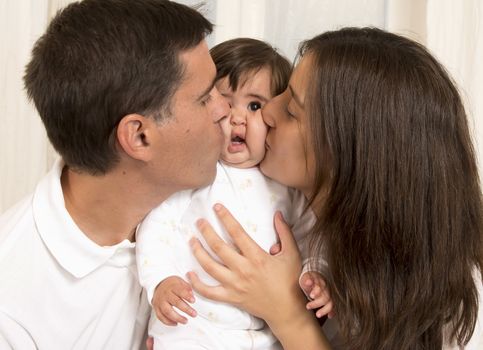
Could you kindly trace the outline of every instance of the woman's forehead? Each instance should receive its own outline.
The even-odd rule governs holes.
[[[313,58],[311,54],[306,54],[308,55],[303,56],[295,68],[291,77],[289,84],[289,89],[291,94],[295,101],[302,109],[306,104],[305,100],[307,93],[309,79],[313,65]]]

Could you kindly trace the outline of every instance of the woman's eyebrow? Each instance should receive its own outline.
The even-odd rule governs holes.
[[[304,109],[304,104],[300,98],[295,92],[291,85],[288,85],[288,87],[293,98],[296,103],[298,104],[300,108]]]

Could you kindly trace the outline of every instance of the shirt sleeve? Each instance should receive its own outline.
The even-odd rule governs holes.
[[[190,193],[193,191],[183,191],[176,194],[169,198],[159,206],[151,211],[138,228],[136,235],[136,256],[138,271],[139,281],[146,291],[148,302],[151,304],[155,288],[161,281],[170,276],[179,275],[179,271],[176,267],[176,259],[179,258],[178,253],[181,245],[187,243],[182,240],[182,234],[180,231],[180,218],[189,203]]]
[[[35,343],[30,335],[27,330],[12,318],[5,313],[0,310],[0,349],[4,349],[8,350],[12,349],[20,349],[31,350],[37,349]]]

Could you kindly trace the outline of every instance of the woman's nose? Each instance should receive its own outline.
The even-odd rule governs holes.
[[[262,117],[265,124],[270,127],[274,127],[275,125],[275,119],[277,115],[279,107],[278,107],[280,103],[281,95],[278,95],[268,101],[262,109]]]

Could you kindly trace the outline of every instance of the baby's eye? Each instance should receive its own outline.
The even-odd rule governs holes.
[[[259,102],[254,101],[249,103],[248,108],[251,111],[256,111],[260,109],[262,107],[260,102]]]

